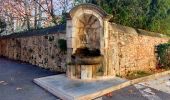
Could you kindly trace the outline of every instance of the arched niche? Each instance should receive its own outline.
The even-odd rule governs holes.
[[[92,14],[89,14],[85,13],[81,15],[82,16],[77,17],[75,22],[77,23],[74,25],[75,33],[74,33],[76,37],[75,40],[76,38],[75,42],[76,40],[76,48],[82,48],[86,47],[90,49],[99,49],[100,51],[100,40],[103,30],[102,26],[98,18]]]
[[[77,48],[86,47],[90,48],[88,49],[94,49],[92,48],[99,49],[103,55],[104,53],[103,47],[104,49],[106,45],[107,44],[105,40],[106,34],[105,36],[104,29],[105,21],[107,21],[110,17],[103,10],[96,6],[92,4],[84,4],[77,6],[74,8],[69,12],[69,16],[67,22],[67,32],[68,48],[71,49],[73,54]]]

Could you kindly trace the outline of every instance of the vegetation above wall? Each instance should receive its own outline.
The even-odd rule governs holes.
[[[113,15],[114,16],[112,20],[114,22],[119,24],[136,28],[144,29],[150,31],[162,33],[170,35],[170,1],[168,0],[86,0],[88,4],[89,3],[92,3],[98,5],[103,8],[106,12]],[[80,0],[76,0],[78,1]]]
[[[58,41],[59,47],[61,51],[66,52],[67,50],[67,41],[63,39],[59,39]]]
[[[111,14],[114,16],[112,20],[115,23],[123,25],[132,27],[146,30],[170,35],[170,0],[39,0],[0,0],[1,5],[0,6],[1,9],[0,14],[1,14],[0,18],[5,20],[5,24],[0,22],[0,27],[3,26],[0,30],[1,34],[6,35],[8,35],[16,32],[20,32],[26,30],[38,29],[46,27],[54,26],[59,24],[66,23],[66,17],[65,13],[75,6],[76,5],[83,3],[90,3],[95,4],[99,6],[104,9],[107,13]]]

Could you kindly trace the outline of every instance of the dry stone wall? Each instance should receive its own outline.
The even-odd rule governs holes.
[[[66,71],[66,51],[61,50],[59,47],[59,42],[58,44],[59,39],[65,39],[65,33],[55,33],[57,34],[53,34],[38,36],[32,36],[16,38],[11,38],[1,39],[0,42],[0,55],[3,56],[10,58],[10,59],[19,60],[30,63],[34,65],[40,66],[40,67],[49,69],[57,71],[64,72]]]
[[[157,64],[157,56],[155,50],[156,52],[156,46],[160,44],[165,43],[169,41],[169,38],[163,38],[151,36],[140,35],[135,29],[119,25],[114,24],[110,24],[109,27],[109,56],[110,54],[109,60],[109,64],[111,64],[116,73],[116,74],[121,75],[126,74],[130,71],[137,70],[147,70],[151,68],[156,68]]]
[[[108,48],[104,48],[109,50],[108,51],[106,56],[108,57],[107,61],[109,68],[108,73],[113,73],[120,75],[126,74],[130,71],[137,70],[146,70],[151,68],[155,68],[157,65],[157,56],[155,52],[156,46],[160,44],[165,43],[169,41],[169,38],[163,38],[151,36],[142,35],[138,33],[135,29],[115,24],[113,24],[109,23],[108,28]],[[59,47],[58,40],[61,39],[66,39],[66,34],[57,32],[55,34],[43,35],[36,36],[18,37],[12,38],[0,39],[0,55],[3,56],[7,57],[11,59],[24,61],[41,67],[51,69],[56,71],[65,72],[66,70],[66,62],[67,52],[63,52]]]

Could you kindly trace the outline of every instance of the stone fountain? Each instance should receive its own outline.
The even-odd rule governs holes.
[[[69,78],[76,79],[92,79],[107,78],[107,76],[111,76],[115,73],[108,73],[107,69],[109,69],[107,62],[108,56],[107,58],[108,38],[107,27],[108,21],[111,17],[107,15],[104,11],[100,9],[95,6],[89,5],[84,5],[77,7],[73,8],[70,12],[70,16],[68,16],[67,25],[67,48],[68,46],[67,53],[67,64],[68,62],[67,71],[67,75]]]
[[[109,61],[108,46],[108,42],[109,38],[108,33],[108,24],[111,17],[103,11],[103,10],[96,6],[91,4],[83,4],[78,6],[77,6],[71,10],[67,17],[66,35],[67,41],[67,71],[65,76],[65,74],[61,75],[57,75],[41,78],[35,79],[34,82],[53,94],[58,97],[59,97],[64,100],[89,100],[97,98],[114,90],[113,86],[117,85],[126,81],[116,77],[115,78],[115,73]]]

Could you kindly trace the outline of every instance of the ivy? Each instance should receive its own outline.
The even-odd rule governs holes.
[[[30,48],[29,51],[31,53],[35,52],[33,50],[33,49]]]
[[[169,50],[170,52],[170,43],[164,43],[166,44],[161,44],[157,46],[157,51],[159,63],[160,67],[161,67],[165,68],[170,67],[170,60],[169,62],[170,55]]]
[[[59,47],[61,51],[66,52],[67,50],[67,41],[63,39],[59,39],[58,41]]]
[[[54,41],[54,36],[50,36],[52,37],[48,37],[50,38],[48,39],[50,42]]]
[[[44,36],[45,39],[48,39],[48,36]]]

